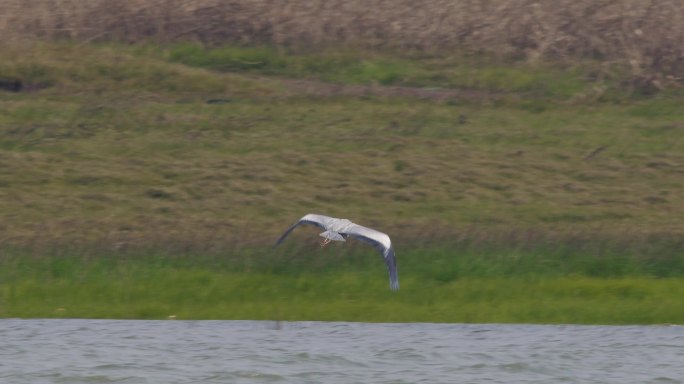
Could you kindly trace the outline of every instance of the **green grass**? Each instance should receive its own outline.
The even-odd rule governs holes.
[[[55,280],[49,288],[34,281],[27,281],[7,289],[3,316],[52,318],[57,317],[160,319],[171,317],[178,319],[239,319],[404,322],[457,322],[631,324],[684,323],[684,309],[681,304],[682,281],[677,279],[660,280],[632,278],[610,279],[586,278],[541,279],[533,281],[517,278],[483,278],[463,280],[428,290],[417,282],[406,284],[407,294],[401,293],[393,297],[377,293],[368,293],[369,289],[378,288],[375,284],[367,285],[354,276],[341,276],[334,280],[342,290],[334,290],[317,276],[287,277],[251,274],[218,274],[207,271],[184,271],[170,271],[168,277],[143,284],[129,281],[109,281],[86,284]],[[204,288],[187,290],[200,285]],[[149,291],[160,288],[164,291]]]

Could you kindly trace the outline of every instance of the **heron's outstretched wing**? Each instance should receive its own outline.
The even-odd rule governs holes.
[[[337,219],[331,217],[322,215],[314,214],[307,214],[300,219],[286,230],[275,243],[274,247],[278,245],[297,227],[304,224],[309,225],[313,225],[322,229],[327,230],[330,222]]]
[[[388,270],[390,282],[390,286],[392,290],[399,290],[399,285],[395,254],[389,236],[382,232],[355,224],[353,224],[342,233],[365,242],[379,250],[386,264]]]

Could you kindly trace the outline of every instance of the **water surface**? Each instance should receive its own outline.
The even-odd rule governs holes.
[[[583,326],[419,323],[397,324],[323,322],[205,321],[43,320],[0,319],[0,383],[367,383],[684,383],[684,326]]]

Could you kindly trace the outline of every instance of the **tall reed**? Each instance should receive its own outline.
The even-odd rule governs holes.
[[[0,33],[5,41],[32,39],[74,39],[80,41],[168,42],[182,40],[192,40],[212,44],[230,43],[267,44],[293,49],[349,46],[373,49],[407,50],[433,54],[493,54],[501,58],[531,61],[547,60],[570,62],[589,59],[602,61],[607,66],[619,64],[628,70],[638,85],[658,88],[683,82],[684,56],[684,3],[676,0],[645,1],[633,0],[610,1],[580,0],[564,0],[540,2],[535,0],[488,1],[408,0],[194,0],[90,0],[0,0]]]

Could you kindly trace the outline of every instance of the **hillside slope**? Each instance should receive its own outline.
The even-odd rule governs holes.
[[[464,230],[487,234],[528,231],[625,234],[626,239],[640,233],[681,233],[684,229],[684,196],[684,112],[679,95],[664,94],[654,97],[597,101],[576,96],[593,86],[577,74],[573,94],[524,85],[559,77],[556,72],[521,68],[507,73],[506,82],[492,80],[491,67],[471,68],[470,88],[457,87],[461,77],[407,59],[379,58],[377,63],[394,62],[399,78],[389,86],[382,86],[383,65],[374,72],[348,65],[353,59],[327,62],[322,73],[308,75],[296,68],[312,58],[290,57],[279,68],[215,70],[207,62],[186,63],[183,55],[152,49],[108,45],[37,44],[25,52],[5,46],[4,78],[22,80],[21,92],[0,91],[0,230],[4,242],[66,241],[153,242],[172,238],[201,243],[207,239],[231,241],[270,237],[308,211],[349,218],[396,233],[443,236]],[[453,80],[451,87],[435,89],[429,73]],[[418,66],[423,76],[409,79]],[[335,82],[325,77],[336,72]],[[358,57],[355,62],[375,63]]]

